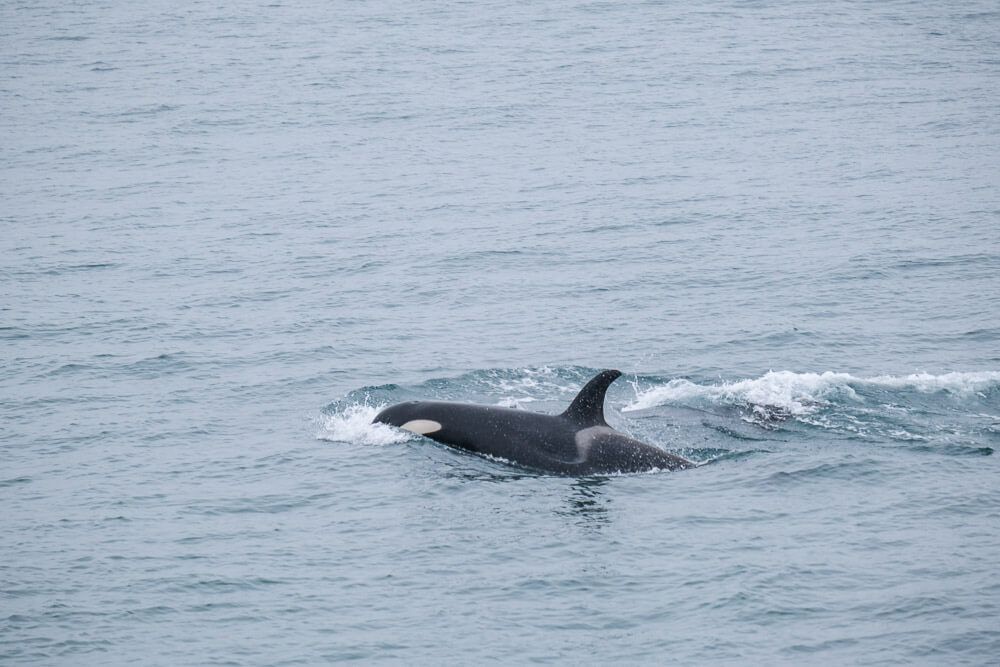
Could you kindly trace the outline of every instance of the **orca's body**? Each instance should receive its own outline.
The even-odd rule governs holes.
[[[446,402],[412,401],[388,407],[377,415],[374,422],[387,424],[420,434],[450,446],[485,455],[501,458],[520,465],[554,473],[576,475],[682,469],[696,466],[692,462],[627,436],[611,428],[604,419],[603,406],[606,392],[611,383],[622,374],[616,370],[604,370],[587,383],[565,412],[557,416],[498,407]]]

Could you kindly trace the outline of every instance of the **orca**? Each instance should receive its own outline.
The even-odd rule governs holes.
[[[587,383],[565,411],[557,416],[501,407],[436,401],[410,401],[391,406],[381,411],[372,422],[391,425],[426,437],[454,448],[502,459],[521,466],[551,473],[585,476],[599,474],[645,472],[657,470],[675,470],[695,467],[696,463],[634,439],[610,427],[603,416],[606,390],[622,373],[617,370],[603,370]]]

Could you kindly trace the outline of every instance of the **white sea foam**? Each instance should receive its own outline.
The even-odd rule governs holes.
[[[495,404],[503,407],[518,409],[527,409],[528,404],[556,396],[575,395],[583,385],[579,382],[571,381],[561,377],[555,369],[547,366],[519,369],[515,377],[507,377],[503,371],[489,373],[484,380],[491,390],[502,394]]]
[[[348,406],[343,410],[331,415],[321,415],[321,431],[316,435],[317,439],[339,442],[350,442],[371,445],[386,445],[404,442],[413,438],[412,434],[385,424],[376,424],[371,422],[384,406],[380,405],[355,404]]]
[[[924,392],[932,392],[944,390],[956,393],[971,393],[980,392],[1000,384],[1000,372],[994,371],[982,371],[980,372],[954,372],[937,375],[925,373],[920,373],[903,376],[877,376],[859,381],[894,388],[911,388]]]
[[[496,405],[502,407],[516,409],[525,409],[525,405],[531,403],[536,402],[537,399],[529,396],[523,396],[519,397],[505,397],[497,401]]]
[[[923,373],[900,376],[883,375],[865,378],[845,373],[826,372],[822,373],[797,373],[789,371],[771,371],[758,378],[704,385],[684,379],[673,380],[664,385],[637,391],[636,399],[622,409],[626,411],[640,410],[671,403],[694,399],[707,399],[715,402],[747,404],[777,408],[793,415],[804,415],[812,412],[834,395],[850,398],[856,398],[855,387],[870,386],[931,392],[943,390],[959,394],[979,392],[1000,384],[1000,372],[956,372],[939,375]]]
[[[540,391],[548,393],[565,393],[577,390],[575,383],[569,383],[559,376],[555,370],[547,366],[519,369],[517,377],[505,377],[501,375],[486,378],[488,383],[503,393],[508,395],[521,394],[529,398]],[[525,400],[520,395],[516,400]]]

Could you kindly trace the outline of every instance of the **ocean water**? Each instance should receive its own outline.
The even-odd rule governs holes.
[[[1000,13],[995,2],[448,2],[140,3],[0,2],[0,661],[4,664],[319,664],[341,660],[406,664],[748,664],[995,664],[1000,648],[1000,151]],[[684,472],[579,478],[542,475],[369,424],[380,405],[428,397],[560,412],[590,375],[609,366],[626,372],[608,393],[608,421],[634,436],[705,464]]]

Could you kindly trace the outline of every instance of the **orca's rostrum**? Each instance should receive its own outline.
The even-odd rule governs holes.
[[[578,475],[674,470],[695,467],[695,463],[634,439],[610,427],[604,419],[604,403],[607,389],[622,373],[617,370],[604,370],[588,382],[565,411],[557,416],[501,407],[434,401],[410,401],[386,408],[376,416],[374,422],[395,426],[456,448],[504,459],[523,466],[554,473]]]

